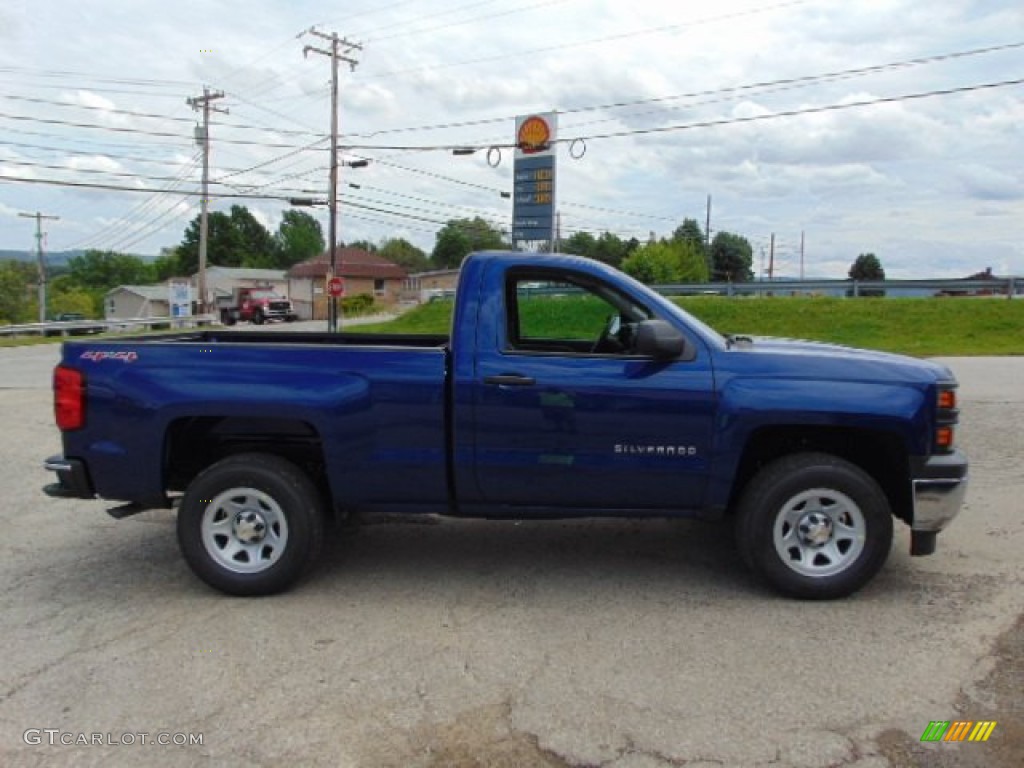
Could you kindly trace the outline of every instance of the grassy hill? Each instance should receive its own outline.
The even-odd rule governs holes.
[[[677,299],[677,304],[720,332],[809,339],[921,356],[1024,355],[1024,301],[993,298],[868,299],[763,297],[737,298],[703,296]],[[389,323],[354,327],[352,332],[447,333],[450,324],[452,301],[436,301],[418,308]],[[572,329],[574,321],[586,321],[587,309],[579,299],[560,301],[565,315],[551,318],[552,328]]]

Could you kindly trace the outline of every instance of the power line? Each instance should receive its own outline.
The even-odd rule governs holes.
[[[197,152],[187,164],[183,165],[174,180],[161,190],[154,191],[151,197],[131,207],[120,217],[108,225],[70,246],[71,250],[96,244],[113,231],[121,232],[125,227],[131,228],[135,226],[133,220],[155,207],[163,200],[170,195],[171,191],[182,184],[199,164],[201,156]]]
[[[72,77],[108,84],[160,86],[158,87],[177,88],[183,85],[189,85],[189,81],[169,80],[146,78],[117,78],[105,76],[95,75],[75,70],[51,70],[29,67],[0,66],[0,72],[19,75],[21,77],[33,77],[50,79]]]
[[[180,160],[160,160],[149,157],[115,154],[96,150],[88,151],[71,149],[64,147],[0,140],[0,146],[8,146],[23,149],[29,149],[58,152],[68,155],[92,157],[100,157],[116,161],[129,161],[150,164],[180,166]]]
[[[557,51],[609,42],[616,42],[623,39],[692,27],[764,13],[804,4],[808,0],[791,0],[779,4],[725,14],[683,23],[647,28],[573,43],[565,43],[475,59],[435,65],[414,67],[386,72],[371,76],[366,79],[382,79],[406,74],[445,69],[504,60],[511,58],[524,59],[535,54]]]
[[[1009,43],[904,60],[875,65],[790,78],[786,78],[689,92],[685,93],[601,104],[559,108],[560,115],[625,108],[634,106],[730,93],[743,92],[783,85],[812,84],[822,81],[850,78],[896,69],[907,68],[1006,51],[1024,47],[1024,42]],[[517,115],[500,116],[376,130],[341,135],[343,139],[368,138],[396,133],[451,129],[512,122]]]
[[[135,187],[123,185],[87,182],[81,182],[53,179],[30,178],[14,176],[7,174],[0,174],[0,180],[21,183],[72,188],[95,189],[152,194],[155,190],[149,188]],[[217,197],[227,199],[243,199],[288,200],[290,196],[280,195],[218,192]],[[183,193],[191,197],[200,197],[204,194],[200,191]]]
[[[544,0],[529,6],[515,8],[484,15],[424,28],[404,31],[380,37],[369,37],[367,42],[377,43],[402,37],[419,34],[431,33],[446,29],[471,23],[530,11],[549,6],[566,2],[568,0]],[[473,7],[490,4],[490,2],[473,3],[468,7]],[[435,14],[437,16],[446,14]]]
[[[580,141],[623,137],[763,121],[767,120],[833,111],[840,111],[882,104],[903,102],[993,89],[1023,84],[1024,78],[1008,80],[920,92],[890,97],[884,97],[805,108],[753,116],[725,118],[659,127],[630,129],[612,132],[559,138],[551,143],[569,144]],[[515,142],[501,142],[484,144],[452,143],[425,145],[387,145],[347,144],[345,148],[362,151],[416,151],[427,152],[469,149],[476,151],[491,149],[515,149]]]
[[[892,97],[883,97],[815,107],[810,107],[760,115],[727,118],[677,125],[643,129],[635,129],[571,138],[559,139],[559,143],[569,143],[580,140],[591,140],[621,137],[747,123],[804,115],[861,108],[868,106],[918,100],[940,96],[946,96],[1024,84],[1024,78],[1016,79],[908,94]]]
[[[161,231],[166,227],[165,223],[181,215],[178,206],[189,200],[189,196],[182,196],[175,201],[169,209],[160,213],[138,228],[136,232],[126,238],[115,241],[109,246],[109,250],[124,250],[132,247]]]
[[[92,123],[83,123],[72,121],[12,114],[0,112],[0,118],[13,120],[100,130],[129,134],[174,138],[183,138],[179,133],[113,126],[108,126]],[[220,139],[219,141],[230,144],[273,148],[296,149],[295,144],[288,144],[239,139]]]
[[[44,105],[101,112],[105,114],[120,115],[149,119],[153,119],[190,124],[194,124],[194,118],[121,109],[90,105],[84,105],[50,99],[4,94],[0,94],[0,98]],[[253,130],[284,135],[317,136],[324,136],[323,132],[309,131],[298,131],[227,122],[221,125],[244,130]],[[274,115],[288,119],[285,114],[266,109]]]
[[[0,98],[17,101],[69,108],[103,112],[109,114],[113,114],[186,123],[193,123],[191,118],[159,114],[139,112],[114,108],[110,108],[92,105],[75,104],[70,102],[8,94],[0,94]]]
[[[77,173],[112,176],[113,177],[146,181],[168,182],[177,180],[178,177],[156,176],[127,172],[89,168],[70,168],[66,166],[42,163],[37,163],[14,160],[3,160],[2,164],[31,168],[37,168],[49,170],[57,170],[72,173]]]

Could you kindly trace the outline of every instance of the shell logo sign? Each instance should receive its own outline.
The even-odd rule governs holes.
[[[548,112],[516,117],[515,138],[515,158],[523,158],[553,156],[555,152],[555,143],[557,136],[557,112]]]
[[[524,154],[532,154],[549,149],[549,144],[552,138],[552,131],[546,120],[540,116],[533,115],[527,118],[520,126],[517,133],[517,146]]]

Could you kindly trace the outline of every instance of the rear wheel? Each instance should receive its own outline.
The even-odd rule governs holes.
[[[832,599],[846,596],[861,588],[875,575],[887,559],[893,536],[892,516],[887,498],[874,479],[858,467],[836,456],[816,453],[803,453],[784,457],[764,467],[749,483],[743,494],[737,510],[737,544],[747,565],[783,594],[806,599]]]
[[[178,512],[177,529],[179,544],[186,560],[196,575],[214,588],[233,595],[266,595],[284,590],[297,580],[318,555],[322,544],[324,520],[320,495],[308,476],[287,460],[269,454],[249,453],[229,457],[213,465],[196,477],[187,489]]]

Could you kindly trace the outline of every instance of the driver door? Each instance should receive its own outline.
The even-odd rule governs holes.
[[[481,355],[476,374],[474,455],[477,486],[484,503],[528,507],[605,509],[609,510],[676,509],[701,506],[709,468],[711,422],[714,404],[710,363],[706,351],[692,339],[690,360],[656,361],[633,354],[630,338],[636,323],[654,316],[651,311],[613,287],[586,275],[509,271],[505,291],[505,328],[498,355]]]

